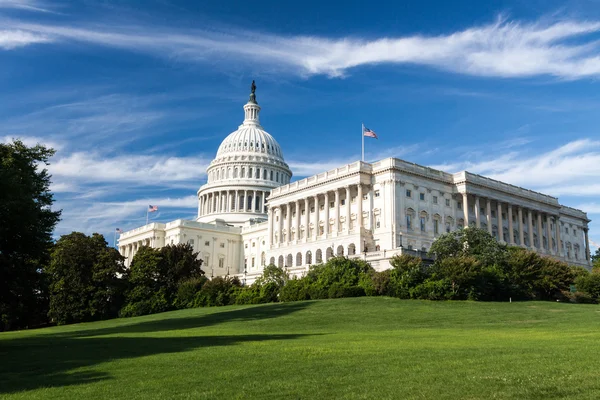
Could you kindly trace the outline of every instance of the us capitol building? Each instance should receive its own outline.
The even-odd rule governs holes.
[[[234,275],[251,284],[269,263],[285,267],[290,274],[299,276],[305,273],[310,265],[323,262],[334,256],[361,257],[378,270],[389,268],[389,258],[404,253],[424,255],[438,236],[468,226],[485,229],[500,242],[521,246],[575,265],[590,267],[587,214],[559,203],[557,198],[464,171],[452,174],[394,158],[388,158],[372,163],[358,161],[291,183],[292,173],[275,138],[265,131],[259,122],[260,105],[256,102],[254,83],[249,101],[244,105],[245,119],[238,129],[225,138],[207,170],[208,180],[198,191],[198,215],[195,221],[179,219],[168,223],[153,223],[122,233],[117,244],[128,266],[140,246],[162,247],[170,244],[189,243],[204,261],[203,269],[209,277]]]

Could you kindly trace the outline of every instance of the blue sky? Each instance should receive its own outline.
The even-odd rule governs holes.
[[[392,156],[453,172],[464,169],[559,197],[562,204],[585,210],[591,219],[591,242],[600,244],[600,41],[600,1],[487,1],[330,2],[233,1],[205,2],[154,0],[119,2],[89,0],[73,2],[34,0],[0,0],[0,140],[20,137],[27,143],[44,142],[59,150],[50,165],[57,207],[64,211],[55,235],[76,231],[104,233],[111,242],[114,228],[131,229],[144,223],[147,204],[160,205],[152,220],[164,221],[194,217],[196,210],[195,192],[205,181],[205,171],[220,142],[241,123],[251,80],[256,79],[263,127],[278,139],[296,179],[357,160],[360,156],[360,126],[362,121],[380,135],[380,140],[367,140],[366,157],[369,161]]]

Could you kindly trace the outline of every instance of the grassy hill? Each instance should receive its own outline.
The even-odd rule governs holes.
[[[44,329],[0,334],[0,397],[10,399],[100,399],[199,398],[248,399],[363,399],[367,398],[414,399],[549,399],[563,398],[600,399],[600,306],[533,302],[517,303],[431,302],[378,298],[354,298],[292,303],[185,310],[143,317]]]

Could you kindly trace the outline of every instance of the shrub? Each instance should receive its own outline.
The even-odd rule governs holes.
[[[409,290],[409,298],[431,300],[447,300],[455,298],[455,294],[451,286],[451,282],[447,279],[435,280],[433,279],[429,279]]]
[[[588,294],[592,298],[597,300],[600,296],[600,274],[589,274],[587,275],[581,275],[575,279],[575,285],[578,292],[584,292]]]
[[[184,308],[190,308],[194,306],[194,300],[196,295],[202,287],[208,280],[206,277],[203,276],[199,278],[192,278],[184,281],[180,283],[178,289],[176,297],[174,302],[174,306],[179,309]]]
[[[284,302],[308,300],[312,297],[310,297],[306,278],[301,279],[290,279],[282,289],[280,295],[280,300]]]
[[[201,289],[196,295],[194,301],[194,307],[207,306],[220,306],[233,304],[235,301],[235,296],[237,289],[241,287],[241,283],[237,277],[232,278],[226,277],[215,277],[204,284]]]
[[[572,294],[572,298],[575,303],[586,304],[595,304],[597,303],[597,299],[593,297],[589,294],[584,292],[576,292]]]

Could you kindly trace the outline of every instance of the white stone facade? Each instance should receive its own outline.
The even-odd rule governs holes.
[[[560,205],[557,198],[467,172],[451,174],[390,157],[374,163],[356,162],[291,183],[291,172],[275,139],[258,125],[259,108],[253,94],[244,108],[246,117],[243,124],[223,141],[215,159],[208,168],[208,182],[198,190],[199,205],[197,221],[177,220],[166,224],[154,223],[123,233],[119,240],[119,249],[129,263],[141,244],[159,248],[168,244],[189,243],[204,261],[203,268],[208,276],[236,275],[249,284],[260,275],[265,265],[272,264],[287,268],[290,273],[301,276],[310,266],[336,255],[365,258],[378,271],[389,267],[389,260],[393,255],[408,251],[414,252],[427,251],[438,235],[470,225],[485,229],[501,242],[521,246],[575,265],[590,267],[587,215],[582,211]]]

